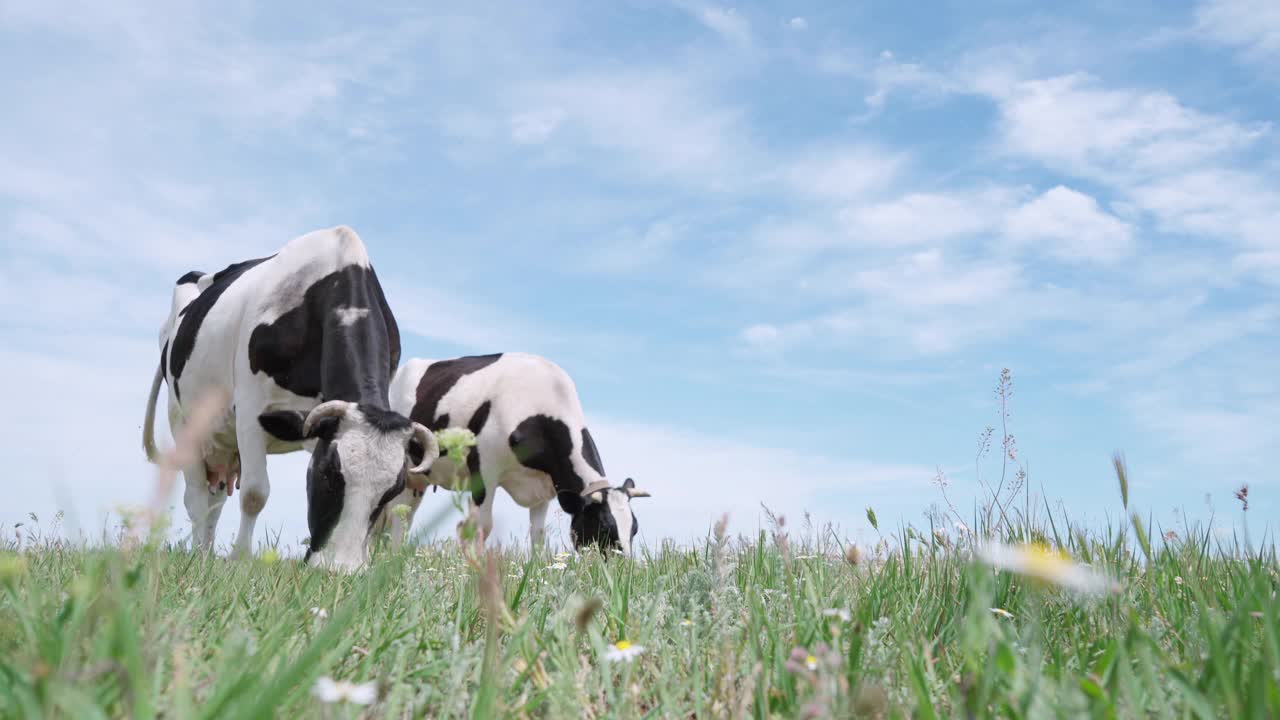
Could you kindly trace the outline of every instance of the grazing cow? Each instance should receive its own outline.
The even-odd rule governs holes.
[[[161,357],[148,401],[143,440],[148,457],[155,461],[154,418],[160,383],[167,383],[170,427],[177,432],[196,398],[215,387],[230,391],[231,406],[215,426],[196,462],[182,469],[186,485],[184,502],[192,522],[193,547],[211,547],[222,505],[235,483],[240,488],[241,520],[234,551],[241,556],[250,552],[256,519],[270,496],[266,456],[306,448],[312,453],[307,474],[309,545],[305,559],[310,564],[352,571],[366,563],[371,526],[385,504],[405,488],[409,442],[429,450],[414,471],[426,472],[439,453],[433,432],[388,408],[387,387],[400,355],[399,331],[363,244],[355,232],[342,226],[297,237],[271,257],[236,263],[214,274],[190,272],[177,281],[170,315],[160,334]]]
[[[407,504],[410,514],[405,520],[391,513],[393,543],[401,541],[428,485],[452,487],[455,476],[470,477],[471,501],[482,533],[487,536],[492,528],[492,509],[497,487],[501,487],[521,506],[529,509],[531,544],[535,550],[543,546],[545,520],[549,502],[554,498],[571,518],[572,539],[576,548],[592,543],[629,554],[638,526],[630,506],[631,498],[648,497],[629,477],[621,486],[609,487],[598,451],[587,428],[574,383],[560,367],[543,357],[522,353],[506,353],[438,361],[411,359],[395,374],[390,389],[391,407],[433,430],[463,426],[475,434],[477,442],[467,456],[465,473],[447,456],[440,457],[427,474],[411,471],[406,489],[388,508]]]

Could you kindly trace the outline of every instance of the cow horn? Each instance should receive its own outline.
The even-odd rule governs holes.
[[[638,490],[634,488],[627,488],[626,492],[630,498],[634,498],[651,497],[650,493],[646,491],[642,490]]]
[[[328,417],[342,417],[348,410],[352,403],[341,400],[330,400],[322,403],[313,408],[306,418],[303,424],[303,437],[309,437],[312,429],[315,424],[322,419]]]
[[[597,492],[609,489],[610,487],[609,482],[601,480],[588,484],[581,492],[581,497],[587,497]]]
[[[417,474],[425,474],[439,455],[439,445],[434,433],[420,423],[414,422],[412,426],[413,436],[417,438],[422,445],[424,453],[422,462],[418,465],[410,468],[409,472]]]

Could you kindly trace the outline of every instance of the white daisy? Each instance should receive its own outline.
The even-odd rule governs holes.
[[[640,645],[634,645],[624,639],[614,644],[610,645],[606,652],[606,660],[613,662],[630,662],[645,651],[644,647]]]
[[[556,562],[546,567],[546,569],[551,570],[564,570],[567,568],[567,564],[563,562]]]
[[[336,681],[326,676],[318,679],[311,693],[324,703],[347,702],[360,705],[371,705],[377,698],[377,686],[376,682],[357,684],[344,681]]]
[[[817,658],[813,655],[808,655],[804,661],[805,667],[811,671],[817,670],[818,665]]]
[[[997,607],[993,607],[988,609],[989,611],[999,617],[1006,619],[1013,619],[1014,615],[1006,610]]]
[[[322,620],[327,618],[329,613],[326,609],[319,607],[310,607],[310,613],[318,619]]]
[[[1075,562],[1065,552],[1052,550],[1047,545],[1035,544],[1015,546],[993,543],[982,548],[981,555],[983,560],[994,567],[1014,572],[1085,595],[1099,595],[1114,587],[1114,582],[1107,576],[1086,565]]]

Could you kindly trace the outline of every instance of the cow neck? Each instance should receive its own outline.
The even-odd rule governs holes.
[[[344,400],[389,409],[388,392],[392,368],[399,358],[399,339],[396,324],[387,307],[377,280],[370,268],[347,268],[339,274],[330,292],[326,295],[323,316],[326,320],[322,345],[322,364],[321,391],[325,400]],[[358,308],[366,313],[353,322],[343,323],[335,319],[340,308]]]

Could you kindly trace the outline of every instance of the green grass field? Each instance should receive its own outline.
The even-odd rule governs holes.
[[[1046,515],[1002,526],[1009,542],[1048,542],[1111,576],[1116,585],[1094,598],[982,563],[964,532],[900,529],[882,549],[851,553],[831,534],[811,530],[808,541],[790,525],[752,538],[714,537],[694,549],[665,548],[632,561],[591,554],[566,558],[515,551],[464,554],[456,540],[377,554],[370,570],[354,577],[333,576],[273,555],[238,562],[164,546],[72,551],[52,541],[7,542],[0,560],[0,717],[620,717],[1280,717],[1280,617],[1275,544],[1262,551],[1220,546],[1209,536],[1148,538],[1139,524],[1093,534]],[[372,704],[321,700],[312,692],[321,677],[377,686]],[[621,639],[644,649],[627,660],[609,660]]]

